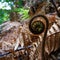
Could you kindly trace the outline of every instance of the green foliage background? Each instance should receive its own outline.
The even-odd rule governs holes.
[[[22,20],[29,18],[29,17],[28,13],[29,9],[25,9],[23,6],[23,1],[21,0],[19,0],[16,4],[15,0],[0,0],[1,3],[7,2],[8,4],[11,8],[11,10],[3,9],[4,8],[3,6],[0,10],[0,24],[1,24],[6,21],[10,20],[9,15],[10,17],[10,13],[15,11],[16,12],[22,15],[21,17],[21,21]],[[19,8],[14,8],[13,10],[13,8],[15,4],[19,5]]]

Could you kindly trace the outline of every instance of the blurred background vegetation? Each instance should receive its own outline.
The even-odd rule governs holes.
[[[0,24],[2,24],[3,22],[5,22],[5,21],[9,21],[10,19],[13,19],[14,20],[16,18],[17,21],[19,19],[19,20],[24,20],[27,19],[30,16],[28,15],[29,8],[28,5],[26,4],[26,0],[0,0]],[[15,16],[14,19],[13,16]],[[17,18],[17,15],[19,18]],[[15,12],[14,14],[13,12]],[[11,15],[12,15],[12,16]],[[16,16],[15,15],[16,15]]]

